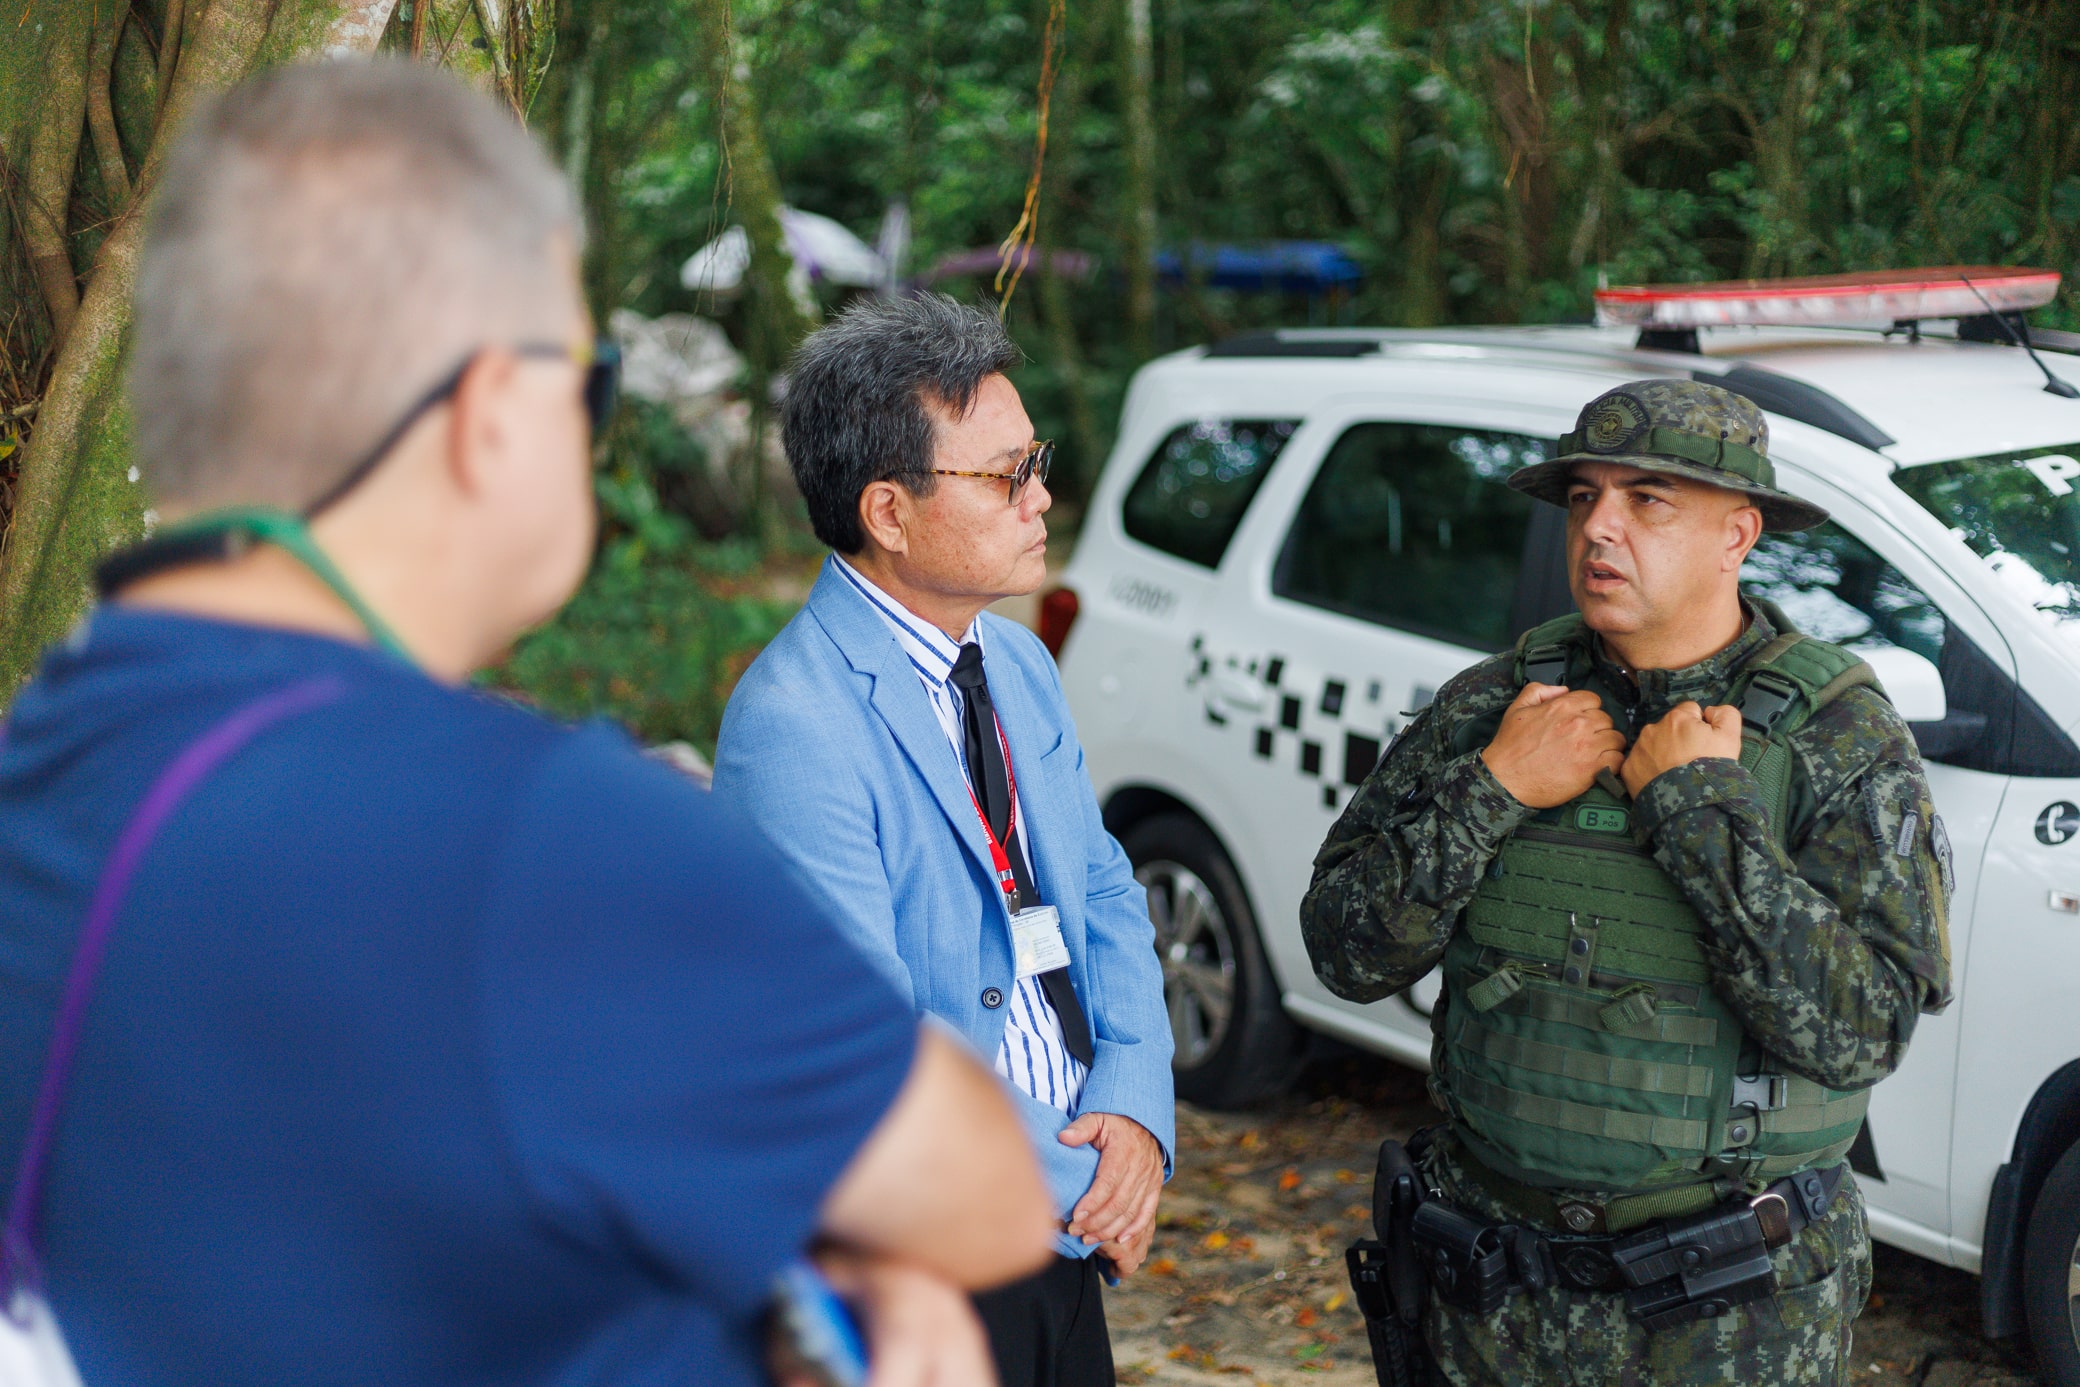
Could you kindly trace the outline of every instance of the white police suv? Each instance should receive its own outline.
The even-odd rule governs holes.
[[[1391,737],[1447,678],[1569,608],[1562,514],[1503,485],[1512,469],[1545,456],[1585,402],[1616,384],[1657,374],[1713,381],[1767,409],[1780,486],[1829,509],[1833,522],[1811,532],[1764,535],[1743,577],[1809,633],[1866,651],[1917,737],[1956,859],[1951,934],[1957,1002],[1920,1022],[1904,1067],[1877,1088],[1854,1154],[1879,1239],[1982,1275],[1985,1327],[1996,1338],[2029,1328],[2048,1381],[2080,1385],[2080,495],[2080,371],[2080,337],[2027,329],[2019,310],[2048,298],[2057,276],[1957,270],[1600,295],[1599,316],[1628,326],[1436,330],[1321,329],[1258,334],[1161,358],[1138,373],[1062,587],[1042,598],[1040,628],[1057,652],[1101,804],[1149,890],[1175,1035],[1179,1094],[1213,1105],[1248,1103],[1290,1079],[1311,1031],[1427,1067],[1435,977],[1372,1005],[1339,1000],[1314,978],[1296,916],[1320,840]],[[1890,330],[1752,324],[1890,323]]]

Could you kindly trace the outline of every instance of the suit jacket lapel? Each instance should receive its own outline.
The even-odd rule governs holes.
[[[1066,827],[1065,809],[1073,803],[1074,788],[1060,783],[1067,775],[1063,758],[1051,755],[1064,730],[1049,717],[1031,678],[998,641],[987,661],[990,691],[1011,749],[1014,770],[1020,782],[1019,800],[1026,813],[1019,826],[1031,850],[1037,885],[1045,901],[1069,914],[1063,903],[1082,900],[1085,883],[1084,862],[1079,841]]]
[[[910,662],[881,617],[847,579],[831,570],[839,560],[833,555],[812,590],[807,607],[855,669],[872,682],[871,703],[963,843],[992,882],[995,878],[990,853],[974,805],[951,747]]]

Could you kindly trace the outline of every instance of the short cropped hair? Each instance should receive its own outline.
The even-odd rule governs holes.
[[[982,381],[1016,367],[1023,355],[994,314],[934,292],[918,296],[861,300],[805,339],[793,359],[782,408],[783,444],[817,538],[837,552],[856,555],[867,543],[858,512],[860,495],[874,481],[893,480],[920,497],[932,494],[935,429],[927,401],[961,418],[969,412]]]
[[[157,191],[141,257],[129,382],[138,459],[146,484],[161,503],[189,507],[258,503],[300,510],[329,492],[417,399],[484,346],[568,337],[575,296],[558,242],[580,247],[581,219],[567,183],[515,119],[459,79],[423,64],[376,58],[278,68],[238,86],[200,111],[179,136]]]

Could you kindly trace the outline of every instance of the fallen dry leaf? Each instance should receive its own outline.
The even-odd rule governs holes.
[[[1201,1246],[1208,1250],[1217,1251],[1228,1246],[1230,1239],[1225,1232],[1217,1230],[1204,1237]]]
[[[1297,1188],[1301,1182],[1301,1175],[1297,1168],[1289,1167],[1279,1176],[1278,1187],[1281,1192],[1288,1192]]]
[[[1312,1328],[1319,1320],[1319,1315],[1312,1307],[1301,1309],[1295,1317],[1294,1324],[1302,1328]]]

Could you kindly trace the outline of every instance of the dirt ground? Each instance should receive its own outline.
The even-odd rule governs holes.
[[[1343,1261],[1344,1247],[1369,1230],[1369,1184],[1378,1142],[1438,1120],[1416,1072],[1372,1057],[1346,1056],[1312,1066],[1291,1091],[1270,1105],[1245,1114],[1212,1113],[1179,1104],[1177,1173],[1166,1193],[1150,1261],[1107,1298],[1107,1313],[1122,1383],[1307,1385],[1311,1387],[1371,1387],[1375,1384],[1362,1321],[1351,1299]],[[1978,1281],[1971,1276],[1883,1246],[1877,1249],[1875,1292],[1857,1327],[1856,1387],[2024,1387],[2033,1382],[2027,1352],[2018,1341],[1993,1344],[1978,1334]]]

